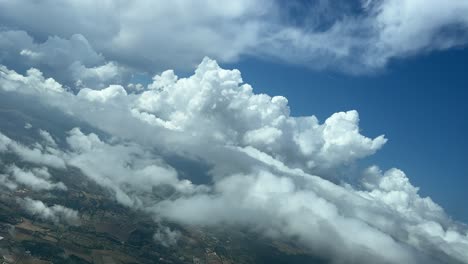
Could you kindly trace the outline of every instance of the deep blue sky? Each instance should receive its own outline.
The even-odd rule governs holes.
[[[468,158],[467,154],[468,144],[468,120],[465,116],[468,112],[468,74],[467,69],[468,49],[459,49],[433,53],[390,63],[385,71],[367,76],[353,76],[324,71],[318,72],[299,66],[294,66],[251,59],[243,60],[240,63],[222,66],[229,68],[237,68],[241,70],[244,81],[252,85],[256,93],[267,93],[271,95],[282,95],[288,98],[292,113],[297,116],[314,114],[322,121],[335,112],[356,109],[360,114],[361,121],[360,125],[364,135],[373,137],[384,133],[389,141],[377,154],[367,160],[368,163],[375,163],[385,170],[395,166],[405,171],[413,185],[420,187],[421,196],[429,196],[438,203],[456,220],[468,222],[468,211],[465,203],[468,199]]]

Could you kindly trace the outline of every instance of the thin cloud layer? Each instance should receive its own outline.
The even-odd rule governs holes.
[[[190,77],[179,79],[173,71],[166,71],[154,77],[154,82],[148,85],[141,94],[127,93],[123,86],[113,85],[101,90],[82,89],[76,94],[66,91],[56,80],[44,78],[39,70],[32,69],[23,75],[2,66],[0,74],[0,87],[5,93],[36,98],[38,103],[51,106],[50,111],[58,111],[85,122],[96,129],[95,133],[76,128],[57,134],[39,132],[40,138],[33,146],[23,145],[5,136],[1,137],[0,152],[17,154],[22,160],[42,166],[53,166],[48,154],[63,162],[60,168],[77,167],[89,178],[110,191],[116,201],[129,208],[145,211],[157,221],[163,219],[186,225],[207,226],[227,225],[247,227],[266,236],[278,239],[293,239],[309,250],[335,262],[368,263],[468,263],[468,233],[466,227],[452,221],[439,206],[428,197],[421,197],[404,172],[394,168],[382,173],[376,165],[365,171],[357,183],[340,179],[337,184],[329,180],[329,176],[341,168],[373,154],[387,142],[384,136],[369,138],[360,133],[358,111],[337,112],[321,123],[315,116],[291,117],[286,97],[255,94],[250,84],[243,84],[239,70],[222,70],[215,61],[205,58]],[[155,240],[168,246],[176,244],[178,234],[162,226],[155,236]],[[6,176],[5,186],[16,184],[15,177]],[[62,145],[53,139],[63,138]]]
[[[78,212],[72,209],[59,205],[48,206],[41,201],[32,199],[28,197],[24,198],[18,199],[18,203],[23,207],[25,211],[32,215],[40,218],[44,220],[49,221],[56,223],[62,223],[75,225],[79,223],[80,220]]]
[[[106,1],[99,3],[92,1],[66,1],[58,5],[51,0],[34,3],[25,0],[11,1],[0,1],[0,24],[8,30],[0,33],[0,47],[6,51],[0,58],[2,63],[14,61],[20,55],[28,66],[48,66],[60,81],[80,80],[84,83],[94,83],[119,77],[118,72],[122,72],[120,65],[147,71],[162,70],[166,67],[186,70],[191,68],[205,56],[210,56],[222,62],[234,62],[245,56],[266,57],[318,69],[330,69],[353,73],[366,73],[381,69],[392,59],[402,58],[435,50],[442,50],[466,44],[468,40],[467,20],[468,5],[466,1],[406,0],[311,1],[286,3],[279,1],[241,1],[220,5],[215,1],[207,0],[194,2],[166,1],[138,1],[134,2]],[[74,47],[74,53],[65,52],[70,47]],[[59,60],[52,59],[60,54],[64,56]],[[72,73],[68,78],[61,71]],[[298,12],[303,14],[297,18]]]

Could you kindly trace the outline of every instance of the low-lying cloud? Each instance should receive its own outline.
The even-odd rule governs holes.
[[[41,201],[32,199],[28,197],[24,198],[18,199],[18,203],[22,206],[25,211],[33,216],[40,218],[44,220],[49,221],[56,223],[62,223],[74,225],[78,225],[80,220],[78,212],[72,209],[59,205],[48,206]]]

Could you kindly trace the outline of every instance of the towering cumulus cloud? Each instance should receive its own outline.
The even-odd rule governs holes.
[[[11,165],[7,175],[0,175],[0,183],[9,188],[27,184],[28,179],[33,179],[44,189],[58,188],[66,192],[65,186],[49,182],[47,167],[61,168],[76,167],[92,180],[108,190],[121,205],[145,211],[158,221],[162,219],[182,224],[208,227],[222,225],[248,228],[265,236],[277,239],[293,239],[307,249],[336,263],[468,263],[468,236],[466,227],[451,220],[440,206],[427,197],[420,196],[403,171],[394,168],[383,172],[376,166],[369,167],[358,179],[348,183],[345,178],[336,179],[339,170],[377,152],[387,141],[384,135],[370,138],[360,134],[358,112],[353,110],[334,114],[321,123],[315,116],[291,117],[287,99],[281,96],[271,97],[265,94],[255,94],[251,86],[243,82],[239,70],[222,70],[214,60],[205,58],[190,77],[180,79],[171,69],[153,77],[153,81],[138,93],[126,90],[124,85],[112,85],[100,90],[84,88],[75,93],[69,92],[53,79],[44,77],[39,70],[31,69],[24,76],[3,66],[0,70],[0,88],[6,96],[33,97],[50,112],[60,112],[75,120],[86,123],[87,129],[77,127],[52,134],[40,129],[41,140],[29,148],[0,133],[0,152],[11,153],[40,167],[29,171]],[[19,202],[32,214],[40,213],[45,218],[55,221],[65,218],[77,218],[77,213],[58,206],[48,207],[40,202],[27,199]],[[167,246],[174,245],[180,234],[164,226],[153,236]]]

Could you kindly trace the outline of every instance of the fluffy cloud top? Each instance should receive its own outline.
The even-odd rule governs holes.
[[[243,84],[239,70],[225,70],[220,68],[215,61],[205,58],[191,77],[179,79],[169,70],[154,78],[154,82],[149,85],[150,90],[144,92],[138,97],[132,110],[134,116],[151,125],[177,131],[191,131],[192,137],[216,142],[223,145],[231,145],[244,147],[251,146],[271,155],[278,159],[305,169],[327,168],[354,161],[374,153],[387,141],[383,136],[372,139],[361,135],[358,128],[359,118],[357,111],[335,113],[322,124],[313,116],[300,118],[290,117],[287,98],[280,96],[271,97],[265,94],[254,94],[251,85]]]
[[[155,76],[147,91],[140,94],[127,94],[122,86],[112,85],[101,90],[81,89],[77,95],[66,92],[47,94],[48,85],[55,87],[57,83],[52,79],[36,78],[36,75],[21,75],[6,68],[0,83],[5,91],[12,90],[44,97],[45,102],[86,120],[94,118],[92,122],[105,131],[120,136],[134,138],[136,133],[157,133],[162,136],[176,149],[178,144],[193,146],[194,155],[212,155],[207,151],[203,151],[190,141],[209,142],[213,147],[226,145],[244,147],[251,146],[295,167],[312,171],[317,171],[349,163],[372,154],[384,145],[386,139],[382,136],[371,139],[360,134],[358,129],[359,117],[357,111],[335,113],[322,124],[313,116],[297,118],[290,116],[286,98],[279,96],[271,97],[265,94],[254,94],[251,85],[243,84],[239,70],[227,70],[220,68],[215,61],[205,58],[196,70],[194,75],[187,78],[178,79],[171,71]],[[137,131],[124,129],[120,125],[122,119],[142,129]],[[145,137],[136,140],[148,140],[157,145],[152,138]]]
[[[125,96],[128,94],[127,93],[123,87],[119,85],[112,85],[100,91],[99,90],[95,90],[87,88],[82,89],[78,92],[77,96],[82,97],[90,101],[97,101],[103,103],[104,103],[110,99],[120,96]]]
[[[312,251],[336,262],[367,263],[468,263],[468,233],[465,227],[452,221],[437,204],[427,197],[421,197],[404,173],[396,168],[382,173],[377,167],[368,168],[357,185],[342,179],[342,184],[334,184],[327,177],[341,167],[373,154],[386,143],[384,136],[369,138],[360,133],[358,112],[352,111],[335,113],[322,123],[315,116],[295,117],[290,115],[287,99],[281,96],[271,97],[265,94],[255,94],[251,86],[243,83],[239,70],[222,70],[215,61],[205,58],[191,77],[179,78],[171,70],[154,77],[154,81],[140,94],[126,93],[122,86],[115,85],[99,90],[83,89],[76,94],[65,91],[52,92],[47,85],[55,86],[58,82],[33,75],[22,75],[5,68],[0,76],[0,88],[7,92],[35,97],[40,102],[85,122],[106,135],[100,135],[77,128],[64,133],[67,147],[60,149],[53,139],[61,136],[40,132],[41,140],[33,148],[24,146],[5,136],[0,136],[0,152],[12,152],[28,162],[50,166],[57,165],[49,159],[62,161],[60,168],[77,167],[88,177],[110,191],[116,200],[125,206],[145,211],[157,219],[165,219],[188,225],[212,226],[221,224],[248,227],[276,239],[293,239]],[[168,245],[175,244],[178,234],[162,227],[155,236],[155,240]],[[42,209],[47,215],[56,214],[58,209]],[[9,179],[4,185],[16,184]]]

